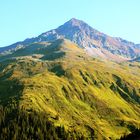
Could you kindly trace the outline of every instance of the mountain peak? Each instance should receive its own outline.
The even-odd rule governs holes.
[[[84,24],[84,26],[87,25],[89,24],[87,24],[83,21],[75,18],[73,18],[71,19],[64,24],[64,25],[75,26],[82,27]]]
[[[74,18],[72,18],[68,21],[79,21],[81,20]]]
[[[83,24],[83,21],[75,18],[70,19],[68,22],[75,23],[81,23],[82,22]]]
[[[107,35],[95,29],[90,26],[85,22],[81,20],[74,18],[71,19],[62,25],[55,29],[45,32],[38,36],[38,37],[25,40],[26,41],[16,43],[5,48],[0,49],[0,52],[8,51],[9,50],[13,50],[16,48],[17,48],[22,45],[25,46],[32,43],[36,42],[49,41],[54,41],[59,39],[63,39],[65,38],[77,44],[80,48],[84,48],[87,52],[88,53],[94,57],[108,58],[112,60],[116,60],[116,57],[120,56],[125,60],[128,59],[133,59],[139,56],[140,56],[140,45],[136,45],[133,43],[132,43],[120,38],[115,38]],[[114,58],[115,56],[115,59],[112,58]]]

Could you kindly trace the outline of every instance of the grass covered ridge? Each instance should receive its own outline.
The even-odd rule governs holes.
[[[25,57],[12,61],[7,60],[1,63],[0,82],[0,94],[1,104],[5,106],[6,103],[11,101],[12,98],[18,102],[18,109],[29,113],[34,111],[39,113],[44,111],[49,121],[54,123],[54,126],[63,126],[69,132],[77,131],[78,135],[82,135],[88,139],[94,131],[94,139],[109,139],[109,137],[113,139],[119,138],[123,135],[129,133],[140,126],[140,72],[140,63],[123,63],[119,64],[112,62],[98,60],[90,57],[75,45],[67,42],[61,42],[59,47],[50,48],[52,53],[56,53],[64,52],[61,56],[52,60],[47,57],[44,57],[47,52],[43,51],[44,55],[43,57],[38,59],[36,58]],[[18,88],[13,86],[18,86]],[[6,88],[10,90],[5,90]]]

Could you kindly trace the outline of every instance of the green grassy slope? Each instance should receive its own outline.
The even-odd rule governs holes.
[[[45,112],[50,121],[54,122],[55,126],[63,125],[68,132],[75,131],[84,136],[90,139],[91,133],[94,132],[94,138],[97,139],[110,139],[108,138],[116,139],[121,137],[122,135],[127,134],[131,131],[140,126],[140,63],[124,63],[118,64],[113,62],[103,61],[91,58],[81,49],[74,44],[66,40],[59,40],[48,45],[46,42],[34,44],[30,46],[34,51],[26,53],[28,48],[19,50],[10,56],[8,57],[19,57],[15,60],[6,60],[1,63],[0,76],[0,94],[1,104],[5,105],[10,102],[14,98],[18,103],[18,109],[23,110],[27,112],[31,112],[35,111],[39,113]],[[38,46],[36,48],[32,46]]]

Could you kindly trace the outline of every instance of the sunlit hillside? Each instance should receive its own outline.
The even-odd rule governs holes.
[[[1,56],[0,71],[0,97],[2,112],[6,112],[1,115],[0,120],[0,136],[6,139],[6,135],[14,139],[26,138],[31,139],[35,138],[42,139],[47,139],[46,134],[43,129],[33,129],[35,126],[29,123],[29,131],[23,131],[22,135],[21,137],[19,126],[20,122],[15,125],[18,119],[16,115],[11,116],[11,114],[17,114],[23,118],[23,111],[27,116],[27,121],[26,118],[24,123],[29,122],[28,115],[38,116],[36,114],[44,114],[38,118],[45,117],[49,125],[55,127],[55,133],[58,134],[56,139],[96,139],[100,140],[105,139],[118,139],[125,134],[128,134],[135,129],[140,127],[140,63],[136,62],[129,62],[117,63],[109,61],[96,59],[90,56],[75,44],[67,40],[63,39],[50,42],[33,43],[25,47],[22,47],[13,53]],[[57,130],[59,127],[63,128],[63,135],[60,136]],[[12,126],[16,126],[12,129],[17,133],[10,133],[9,130]],[[49,136],[50,134],[53,131],[48,131]],[[7,124],[7,120],[12,123]],[[30,134],[30,137],[26,136]],[[41,135],[41,137],[36,137]],[[47,138],[50,139],[51,136]]]

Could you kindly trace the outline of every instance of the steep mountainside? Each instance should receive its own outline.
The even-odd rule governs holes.
[[[106,139],[106,140],[119,138],[125,134],[129,133],[140,126],[140,63],[117,63],[95,59],[86,54],[84,50],[73,43],[65,39],[60,39],[55,41],[34,43],[21,48],[11,54],[1,57],[0,70],[0,95],[1,105],[8,108],[11,102],[16,104],[17,108],[9,116],[8,112],[7,119],[0,118],[0,137],[4,136],[8,133],[10,128],[14,129],[16,133],[10,133],[10,136],[15,138],[26,137],[30,139],[34,138],[42,139],[46,138],[45,135],[47,135],[44,127],[37,128],[36,123],[46,117],[49,122],[53,124],[56,129],[52,131],[49,134],[55,131],[58,133],[61,131],[62,136],[58,135],[59,139],[83,139],[95,139],[99,140]],[[14,122],[18,122],[13,128],[7,125],[13,120],[12,116],[17,112],[25,112],[20,116],[27,116],[21,124],[20,118],[15,119]],[[25,120],[27,119],[27,125],[30,129],[26,130],[21,135],[20,132],[19,125],[25,126]],[[37,122],[33,119],[32,112],[35,116],[42,113],[45,115],[41,119],[39,118]],[[30,113],[33,122],[35,123],[34,127],[30,127],[29,123],[30,117],[29,118]],[[4,127],[3,123],[8,121],[9,123]],[[58,126],[65,129],[57,130]],[[45,121],[41,121],[41,127],[42,125]],[[51,126],[48,122],[47,125]]]
[[[11,53],[11,51],[16,49],[16,50],[31,43],[37,42],[48,41],[53,41],[57,39],[65,38],[70,40],[75,43],[79,45],[79,47],[84,48],[91,56],[98,57],[106,59],[115,60],[120,61],[134,58],[138,56],[140,56],[140,46],[138,43],[137,45],[131,42],[129,42],[120,38],[114,38],[109,36],[94,29],[84,22],[73,18],[74,19],[72,19],[56,29],[52,30],[49,31],[42,34],[35,38],[27,39],[25,41],[16,43],[7,47],[3,48],[0,48],[0,52],[3,53],[1,52],[7,51],[4,53]]]

